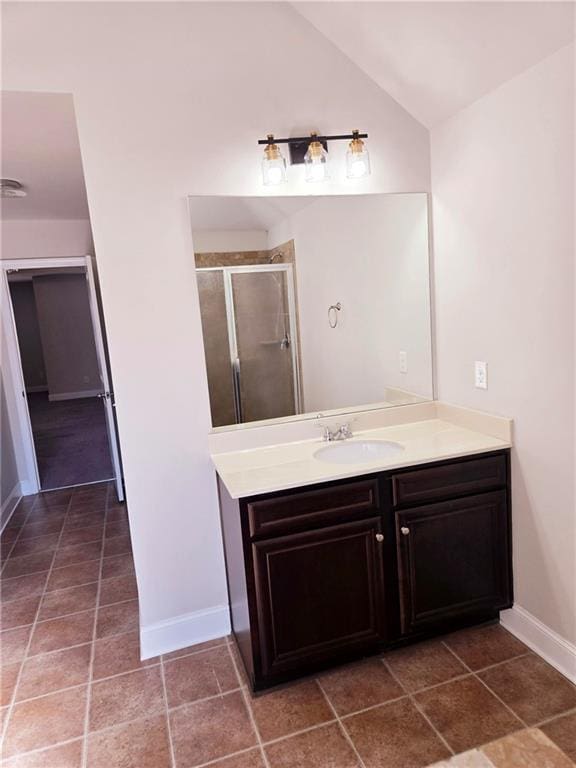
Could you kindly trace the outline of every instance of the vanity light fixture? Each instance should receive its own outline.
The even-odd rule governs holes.
[[[265,185],[275,185],[287,181],[286,163],[279,149],[278,144],[289,144],[290,165],[305,164],[305,177],[308,182],[326,181],[329,177],[328,148],[328,141],[345,140],[350,141],[346,158],[347,177],[354,179],[360,178],[370,175],[370,162],[368,152],[364,141],[369,135],[355,130],[350,134],[323,136],[314,132],[308,137],[293,137],[277,139],[270,133],[267,138],[258,141],[258,145],[265,145],[264,156],[262,163],[263,181]]]
[[[269,134],[267,138],[262,165],[263,184],[268,185],[278,185],[287,182],[286,167],[286,162],[272,134]]]

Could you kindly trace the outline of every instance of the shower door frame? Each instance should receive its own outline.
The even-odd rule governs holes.
[[[239,274],[263,272],[285,272],[290,334],[290,346],[293,369],[293,381],[295,408],[295,416],[302,413],[302,401],[300,381],[299,344],[293,264],[261,264],[251,265],[203,267],[197,268],[197,272],[222,272],[223,278],[231,368],[233,379],[234,407],[237,424],[251,423],[240,420],[242,416],[237,335],[236,328],[236,316],[233,293],[232,278],[233,274]]]

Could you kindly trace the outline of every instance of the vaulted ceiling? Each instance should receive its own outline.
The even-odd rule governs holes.
[[[364,2],[357,0],[353,2],[294,2],[293,7],[308,20],[384,90],[425,126],[432,127],[572,41],[575,35],[575,4],[571,2],[489,2]]]

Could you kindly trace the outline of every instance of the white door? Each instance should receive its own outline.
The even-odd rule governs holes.
[[[113,392],[111,391],[103,338],[101,320],[98,305],[91,257],[86,255],[85,260],[92,321],[100,375],[103,391],[100,396],[102,398],[105,410],[110,452],[118,500],[123,502],[124,496],[118,439],[115,420]]]

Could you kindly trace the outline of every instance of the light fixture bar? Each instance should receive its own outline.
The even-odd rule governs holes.
[[[325,142],[339,140],[363,139],[368,138],[368,133],[361,133],[355,132],[350,134],[334,135],[324,136],[326,135],[316,135],[313,137],[309,135],[304,137],[299,137],[277,138],[275,137],[258,140],[258,145],[275,144],[279,144],[302,143],[314,141]]]

